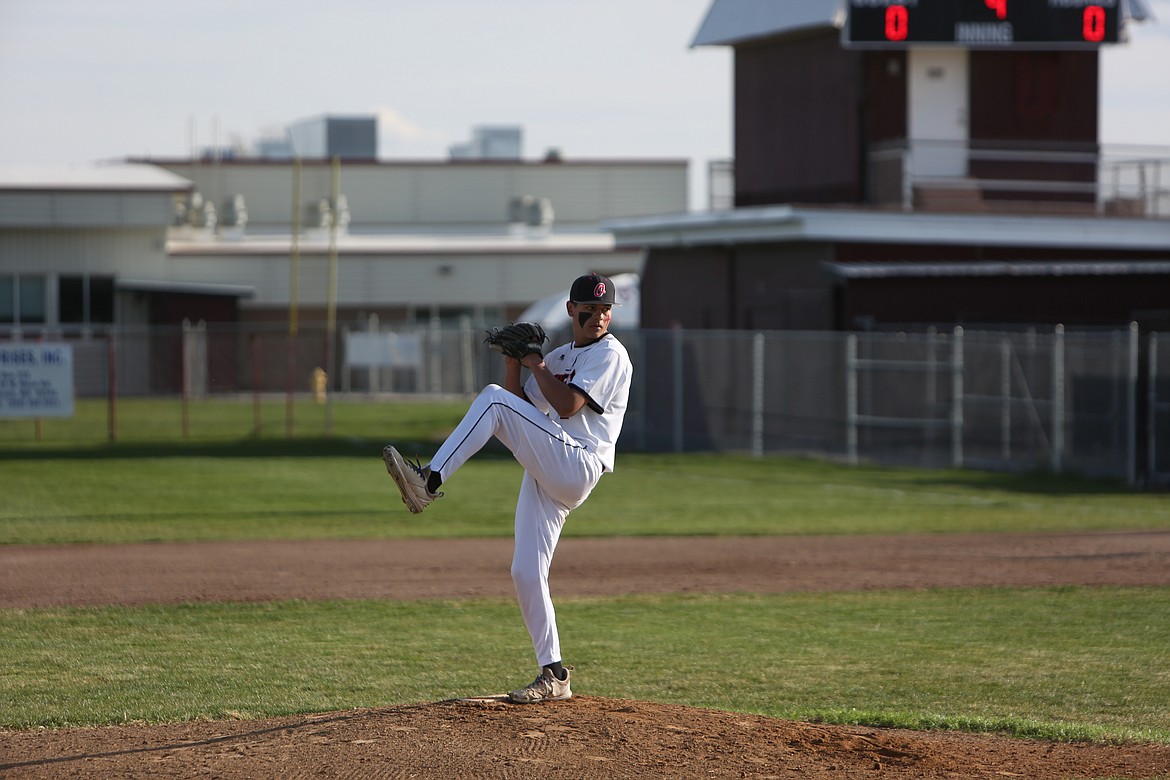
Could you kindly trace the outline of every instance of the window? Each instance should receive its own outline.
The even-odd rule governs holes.
[[[15,306],[15,277],[11,276],[4,276],[0,275],[0,324],[11,324],[15,322],[16,309]]]
[[[84,301],[84,277],[78,276],[63,276],[59,277],[58,288],[58,317],[60,323],[81,323],[85,322]]]
[[[114,320],[114,278],[110,276],[90,276],[89,281],[89,319],[90,323],[112,324]]]
[[[10,325],[16,321],[16,303],[13,293],[16,288],[16,278],[12,276],[0,276],[0,324]]]
[[[28,324],[44,324],[46,320],[46,281],[44,276],[20,276],[18,286],[20,322]]]
[[[112,276],[93,276],[61,275],[58,284],[58,317],[60,323],[67,324],[112,323],[114,319],[114,280]]]
[[[36,275],[17,275],[0,275],[0,324],[44,324],[46,315],[46,284],[45,277]]]

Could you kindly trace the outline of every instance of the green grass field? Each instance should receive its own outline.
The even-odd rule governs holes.
[[[1052,589],[558,599],[562,635],[590,692],[805,719],[925,728],[989,730],[1053,739],[1170,740],[1170,675],[1170,589],[1069,588]],[[340,602],[0,610],[0,726],[23,727],[279,715],[429,700],[498,691],[527,673],[531,649],[511,600],[451,602]],[[424,519],[405,514],[391,491],[379,456],[383,441],[407,442],[425,458],[464,408],[461,403],[338,406],[334,439],[201,433],[184,442],[168,421],[152,423],[147,404],[125,411],[125,425],[145,432],[115,445],[57,435],[46,422],[41,443],[13,432],[28,421],[0,423],[0,544],[216,539],[508,535],[520,470],[509,458],[488,452],[470,462]],[[846,467],[806,460],[715,455],[625,455],[565,530],[572,535],[840,534],[1170,528],[1170,499],[1106,484],[1040,476]]]
[[[827,722],[998,731],[1043,738],[1170,740],[1170,684],[1164,664],[1170,633],[1170,593],[1163,590],[1064,588],[1060,589],[718,596],[653,596],[559,600],[562,640],[572,647],[577,674],[591,694],[653,700]],[[268,716],[496,693],[526,681],[531,646],[511,600],[391,603],[364,601],[0,611],[7,660],[0,681],[0,724],[19,727]]]
[[[0,419],[0,450],[40,452],[79,448],[89,449],[110,444],[110,428],[115,428],[117,445],[173,443],[228,444],[286,441],[289,419],[286,399],[265,395],[258,407],[252,398],[190,400],[186,408],[178,397],[120,399],[113,417],[106,399],[77,399],[73,418],[44,418],[38,427],[35,421],[26,419]],[[431,441],[457,423],[467,403],[460,401],[405,400],[391,404],[339,400],[328,406],[299,398],[294,404],[291,417],[293,438],[302,440],[324,437],[330,424],[332,436],[342,440],[352,437],[366,438],[383,429],[404,440]]]

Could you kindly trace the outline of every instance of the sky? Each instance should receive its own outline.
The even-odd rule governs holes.
[[[0,165],[63,165],[135,157],[180,157],[210,144],[251,143],[296,121],[326,114],[378,116],[381,159],[444,159],[451,145],[469,140],[474,125],[522,125],[525,158],[538,158],[554,147],[567,159],[671,157],[691,161],[691,208],[705,206],[705,167],[710,160],[732,157],[732,53],[728,47],[689,47],[712,0],[133,0],[0,0]],[[1170,0],[1145,0],[1156,19],[1130,27],[1130,43],[1102,48],[1100,140],[1110,144],[1170,144]]]

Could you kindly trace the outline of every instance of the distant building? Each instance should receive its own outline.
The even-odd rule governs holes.
[[[483,160],[521,160],[523,153],[523,134],[521,126],[475,126],[473,130],[473,136],[470,141],[449,146],[449,155],[452,160],[478,159]]]
[[[343,162],[340,169],[339,204],[332,203],[330,164],[326,160],[303,161],[300,178],[301,208],[294,215],[290,195],[295,186],[293,164],[268,160],[235,160],[216,165],[165,159],[153,163],[191,183],[203,200],[215,204],[219,216],[246,211],[246,230],[229,233],[224,223],[212,231],[173,227],[167,245],[173,274],[255,289],[255,295],[240,303],[240,321],[280,321],[288,312],[287,266],[294,218],[300,222],[299,247],[307,276],[318,280],[327,254],[331,220],[338,219],[339,274],[337,308],[340,320],[376,313],[383,322],[469,316],[475,321],[512,318],[532,302],[563,288],[566,279],[591,270],[612,274],[641,271],[641,249],[615,249],[612,236],[600,227],[605,220],[687,210],[687,162],[683,160],[572,160],[555,163],[495,160]],[[325,305],[323,284],[303,284],[299,297],[307,317],[317,316]]]
[[[375,116],[336,116],[326,115],[299,121],[288,126],[288,133],[294,153],[304,159],[330,159],[337,157],[343,160],[375,160],[378,155],[377,120]]]
[[[254,142],[253,147],[255,156],[262,159],[292,159],[295,155],[292,141],[287,132],[282,135],[273,135],[260,138]]]
[[[170,275],[164,249],[168,230],[179,205],[191,201],[192,182],[155,166],[118,164],[78,168],[71,167],[0,170],[0,336],[15,334],[31,338],[67,330],[80,333],[101,332],[115,325],[136,325],[165,316],[138,293],[146,289],[178,295],[200,295],[213,285],[180,282]],[[192,305],[190,315],[202,317],[203,309]],[[191,218],[205,219],[202,211]]]
[[[303,334],[322,329],[329,306],[329,260],[336,246],[335,316],[338,326],[365,330],[373,320],[386,325],[432,324],[482,326],[513,319],[535,301],[561,290],[572,277],[595,270],[610,276],[641,271],[642,250],[615,248],[613,237],[599,226],[607,219],[687,210],[686,160],[472,161],[344,162],[339,166],[339,198],[333,199],[333,164],[326,160],[234,159],[157,160],[61,169],[0,170],[0,340],[66,339],[78,343],[78,365],[105,365],[105,336],[118,338],[124,361],[118,389],[129,394],[168,391],[178,385],[175,338],[183,322],[206,322],[211,329],[206,386],[227,391],[238,389],[239,332],[281,332],[295,301]],[[78,383],[79,394],[101,392],[98,379]],[[310,337],[308,343],[319,350],[324,341]],[[100,370],[78,374],[101,379]]]
[[[183,320],[217,322],[281,321],[290,304],[289,269],[295,221],[304,277],[298,296],[306,323],[320,317],[326,304],[323,280],[332,220],[338,220],[338,317],[343,320],[376,313],[386,322],[470,315],[475,321],[512,317],[536,300],[561,289],[572,276],[594,270],[612,275],[642,270],[641,250],[615,248],[612,236],[599,227],[607,219],[687,210],[687,163],[683,160],[634,160],[495,163],[426,161],[342,164],[340,204],[331,203],[331,166],[326,160],[302,163],[300,210],[293,214],[294,165],[271,160],[157,161],[59,170],[0,171],[0,337],[14,332],[30,339],[47,333],[100,332],[123,325],[175,325]]]
[[[1156,172],[1170,167],[1170,148],[1129,156],[1108,154],[1098,142],[1098,47],[1124,38],[1124,24],[1147,14],[1140,0],[1090,7],[1080,3],[950,4],[747,0],[713,0],[692,45],[724,45],[734,49],[734,163],[723,167],[721,184],[732,178],[732,208],[706,213],[663,215],[610,222],[619,246],[648,251],[641,282],[643,327],[840,330],[1035,323],[1115,327],[1135,320],[1143,327],[1170,331],[1170,186]]]

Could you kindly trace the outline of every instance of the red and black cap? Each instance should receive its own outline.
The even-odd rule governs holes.
[[[585,303],[616,304],[616,288],[610,279],[597,273],[592,273],[577,278],[573,283],[570,292],[570,301],[574,303]]]

